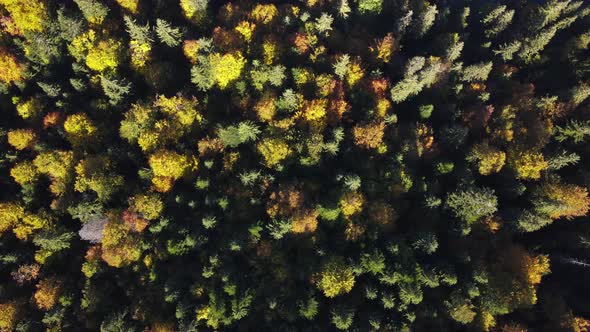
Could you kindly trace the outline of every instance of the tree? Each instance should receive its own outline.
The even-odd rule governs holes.
[[[318,288],[323,292],[325,296],[330,298],[350,292],[355,284],[355,277],[352,268],[345,263],[343,258],[339,257],[333,257],[324,263],[320,272],[317,284]]]
[[[367,15],[375,15],[379,14],[382,10],[383,2],[383,0],[358,0],[358,10],[360,14]]]
[[[150,193],[146,194],[137,194],[130,199],[130,206],[133,210],[138,212],[145,218],[152,220],[157,219],[161,214],[164,208],[164,204],[158,195],[154,193]]]
[[[24,161],[14,165],[10,170],[10,175],[14,180],[14,181],[22,186],[25,186],[34,183],[37,179],[39,175],[39,172],[37,172],[37,169],[33,163],[29,161]]]
[[[488,188],[482,188],[472,187],[474,188],[460,189],[448,194],[446,201],[446,207],[451,210],[456,217],[459,218],[468,224],[474,223],[474,222],[483,217],[491,215],[497,211],[497,198],[494,194],[494,191]]]
[[[142,251],[142,246],[141,239],[137,235],[127,224],[122,222],[119,215],[115,214],[111,214],[108,219],[108,222],[104,225],[103,236],[101,241],[102,245],[102,258],[108,265],[119,268],[130,264],[136,261],[141,257]]]
[[[119,104],[126,96],[130,94],[131,90],[131,83],[124,79],[119,80],[102,75],[100,83],[104,93],[109,98],[109,102],[113,105]]]
[[[166,192],[170,190],[174,181],[182,177],[189,169],[197,166],[196,160],[191,162],[188,157],[169,150],[158,150],[149,157],[149,163],[154,175],[152,182],[156,190],[160,192]]]
[[[354,317],[354,311],[348,309],[344,307],[337,307],[333,309],[332,308],[331,312],[331,321],[337,329],[342,330],[348,330],[353,323]]]
[[[180,0],[180,5],[186,18],[195,21],[199,21],[205,18],[206,10],[207,8],[208,0]]]
[[[14,82],[22,81],[24,68],[23,67],[16,57],[10,54],[4,50],[0,48],[0,62],[4,64],[0,69],[0,82],[7,84]]]
[[[506,154],[502,151],[486,143],[473,145],[471,153],[467,157],[468,161],[476,162],[478,165],[478,169],[479,173],[483,175],[487,175],[499,172],[505,164]]]
[[[297,306],[298,306],[298,312],[300,316],[310,321],[314,319],[318,312],[318,307],[319,303],[318,302],[315,298],[314,296],[310,296],[306,301],[300,301]]]
[[[97,0],[73,0],[78,6],[84,16],[88,22],[92,24],[99,25],[103,22],[109,12],[109,8]]]
[[[138,10],[139,0],[116,0],[119,5],[123,8],[127,10],[131,13],[134,14],[136,14]]]
[[[98,128],[94,125],[93,121],[89,118],[87,114],[83,113],[77,113],[67,117],[64,123],[64,129],[68,137],[68,139],[74,147],[79,147],[88,144],[91,140],[95,140],[97,138],[97,134]]]
[[[257,146],[258,151],[262,156],[267,167],[272,168],[277,166],[284,160],[291,155],[292,151],[287,144],[287,143],[280,139],[276,138],[267,138],[258,143]]]
[[[364,197],[361,193],[355,192],[348,192],[343,194],[339,202],[340,207],[342,214],[348,217],[356,214],[362,211],[365,201]]]
[[[493,67],[493,63],[491,62],[476,64],[464,67],[462,70],[462,80],[467,82],[482,81],[486,81]]]
[[[37,136],[32,129],[18,129],[9,131],[7,136],[8,142],[13,147],[18,150],[23,150],[28,148],[32,148],[37,140]]]
[[[378,123],[373,123],[362,126],[358,125],[353,128],[353,135],[355,144],[361,147],[369,149],[375,149],[380,147],[383,142],[384,131],[385,127],[385,122],[376,122]]]
[[[0,303],[0,331],[12,331],[16,325],[18,317],[18,308],[16,302],[7,302],[3,303]]]
[[[115,173],[113,164],[106,156],[96,156],[94,157],[88,157],[82,160],[75,166],[76,178],[75,185],[74,187],[77,192],[83,192],[90,190],[94,191],[97,195],[100,201],[106,201],[116,192],[120,189],[124,182],[123,177]]]
[[[508,164],[517,174],[517,178],[522,179],[539,179],[541,175],[541,171],[545,170],[549,166],[542,153],[534,151],[529,151],[523,150],[517,147],[509,149],[507,154]]]
[[[70,181],[73,177],[71,171],[74,166],[74,159],[73,152],[69,151],[56,151],[44,152],[38,155],[33,161],[33,163],[39,172],[39,173],[48,175],[52,181],[50,188],[51,192],[56,195],[60,195],[65,192]]]
[[[574,217],[585,216],[590,208],[590,200],[586,189],[572,184],[566,184],[556,181],[551,181],[540,186],[533,197],[533,204],[537,212],[544,214],[553,219],[563,218],[570,219]]]
[[[218,136],[222,143],[226,147],[234,148],[241,144],[246,143],[250,141],[255,141],[261,132],[258,127],[253,122],[246,121],[233,126],[228,126],[224,128],[219,128],[218,132]]]
[[[586,136],[590,135],[590,122],[581,122],[573,120],[567,123],[564,127],[558,126],[555,127],[555,139],[559,142],[563,142],[570,139],[575,143],[580,143],[585,140]]]
[[[174,47],[180,45],[182,37],[182,34],[179,28],[175,28],[170,25],[167,21],[160,19],[156,19],[156,33],[161,42],[165,44],[170,47]]]
[[[16,203],[12,203],[0,202],[0,234],[13,228],[19,221],[23,217],[25,212],[23,207]]]
[[[9,12],[16,30],[13,30],[13,34],[21,34],[25,32],[42,32],[44,29],[44,23],[47,22],[47,10],[44,1],[37,0],[29,1],[0,0],[0,4]]]
[[[37,289],[34,296],[35,302],[38,308],[42,310],[47,311],[53,308],[56,304],[63,287],[61,281],[55,277],[49,277],[40,281],[37,285]]]
[[[210,68],[210,73],[212,81],[222,89],[225,89],[232,82],[239,78],[246,63],[246,61],[240,52],[233,54],[226,54],[222,55],[218,53],[214,53],[209,56]]]
[[[364,253],[361,257],[360,261],[362,266],[365,271],[370,273],[374,275],[377,275],[383,272],[385,268],[385,256],[380,251],[376,250],[371,253]]]

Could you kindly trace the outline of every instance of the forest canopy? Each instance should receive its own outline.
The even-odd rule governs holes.
[[[590,331],[590,194],[590,3],[580,0],[259,0],[0,0],[0,331],[153,331],[502,331]]]

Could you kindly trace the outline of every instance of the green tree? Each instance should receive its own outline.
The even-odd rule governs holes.
[[[496,212],[498,207],[497,197],[494,195],[494,191],[488,188],[482,188],[472,187],[474,188],[460,189],[448,194],[446,201],[446,207],[451,210],[454,215],[468,224],[470,224],[476,221],[482,217],[489,216]]]

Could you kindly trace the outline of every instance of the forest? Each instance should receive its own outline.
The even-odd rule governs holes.
[[[0,332],[50,332],[343,331],[590,332],[590,144],[590,1],[575,0],[0,0]]]

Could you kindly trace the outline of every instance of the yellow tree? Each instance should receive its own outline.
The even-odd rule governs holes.
[[[23,67],[14,56],[5,51],[0,48],[0,63],[2,63],[2,66],[0,66],[0,82],[4,82],[5,84],[9,84],[13,82],[22,80],[24,68]]]
[[[35,302],[38,308],[42,310],[47,311],[53,308],[57,302],[57,301],[62,289],[62,282],[55,277],[50,277],[40,281],[37,285],[37,289],[34,295]]]
[[[84,113],[79,113],[68,116],[64,123],[64,129],[67,135],[69,140],[73,146],[81,146],[94,141],[97,139],[97,128],[94,124],[92,120]]]
[[[547,160],[546,162],[543,155],[541,152],[519,149],[521,148],[513,148],[508,151],[507,157],[509,166],[516,172],[519,179],[532,179],[534,180],[539,179],[543,170],[547,169],[548,165]]]
[[[109,265],[115,267],[120,267],[128,265],[140,259],[142,251],[141,248],[142,247],[141,240],[136,233],[132,231],[128,224],[122,222],[120,214],[114,213],[110,213],[108,222],[105,225],[103,232],[102,245],[102,251],[101,258]]]
[[[73,152],[69,151],[59,151],[55,150],[41,153],[32,162],[40,173],[48,175],[52,181],[50,188],[51,192],[56,195],[62,195],[66,190],[67,186],[73,178],[72,169],[74,165],[74,159]]]
[[[189,169],[192,168],[196,169],[197,165],[197,160],[193,158],[191,161],[187,156],[168,150],[160,150],[149,156],[149,164],[152,170],[154,177],[152,178],[152,182],[156,191],[162,192],[166,192],[170,190],[173,184],[173,182],[184,176]]]
[[[533,201],[536,210],[547,215],[554,220],[563,217],[569,219],[576,217],[585,216],[588,212],[590,208],[590,199],[588,196],[588,192],[585,188],[571,184],[566,184],[556,181],[551,181],[540,186],[536,192]]]
[[[123,8],[127,10],[131,13],[134,14],[136,14],[138,10],[139,0],[116,0],[119,5]]]
[[[351,216],[358,213],[362,211],[365,200],[363,194],[356,192],[347,192],[339,199],[339,205],[342,212],[344,216]]]
[[[38,177],[38,173],[37,169],[31,161],[24,161],[14,165],[11,169],[10,172],[11,177],[16,181],[19,185],[24,186],[35,182]]]
[[[378,148],[382,145],[383,141],[384,132],[385,126],[385,122],[378,122],[365,125],[358,125],[353,128],[353,133],[354,141],[357,146],[362,147],[368,149],[374,149]]]
[[[8,202],[0,202],[0,234],[13,228],[25,214],[24,208],[20,205],[16,203]]]
[[[502,151],[490,145],[486,142],[487,143],[483,143],[474,145],[470,154],[467,158],[468,161],[476,162],[478,166],[479,173],[483,175],[487,175],[499,172],[505,164],[506,154]]]
[[[114,164],[105,156],[95,156],[91,157],[88,157],[82,160],[76,165],[75,170],[76,173],[75,190],[79,192],[84,192],[87,190],[93,190],[101,201],[108,200],[113,193],[114,193],[123,185],[124,181],[123,177],[115,173],[114,172]]]
[[[10,14],[13,22],[19,32],[25,32],[29,31],[34,32],[43,32],[44,23],[47,22],[47,11],[43,1],[35,0],[0,0],[0,5],[3,5]]]
[[[354,286],[355,282],[355,278],[352,267],[346,265],[343,258],[339,257],[335,257],[328,260],[323,266],[319,274],[319,278],[317,282],[318,288],[323,292],[325,296],[331,298],[350,292]]]
[[[24,241],[28,240],[30,235],[31,235],[37,230],[43,229],[45,227],[51,222],[48,216],[44,213],[36,214],[25,212],[22,218],[14,225],[13,232],[17,238]]]
[[[37,140],[37,136],[32,129],[17,129],[9,131],[7,135],[8,143],[16,149],[19,150],[23,150],[28,148],[32,148]]]
[[[161,214],[163,210],[164,206],[163,202],[157,194],[153,193],[146,194],[137,194],[133,196],[130,200],[130,207],[135,211],[141,214],[145,218],[151,220],[157,219]]]
[[[74,38],[68,48],[69,52],[79,61],[84,61],[89,68],[97,72],[102,72],[115,69],[119,63],[121,48],[121,43],[108,37],[99,38],[94,30],[88,30]]]
[[[289,156],[292,152],[287,143],[280,139],[276,138],[265,138],[256,146],[260,154],[263,156],[266,166],[272,168],[279,164]]]
[[[0,303],[0,331],[5,332],[14,331],[14,328],[17,322],[18,314],[18,308],[16,302],[8,302],[4,303]]]
[[[239,78],[246,63],[245,59],[240,52],[235,53],[230,53],[222,55],[218,53],[212,53],[209,57],[211,68],[211,76],[213,80],[221,89],[225,89],[232,82]]]

